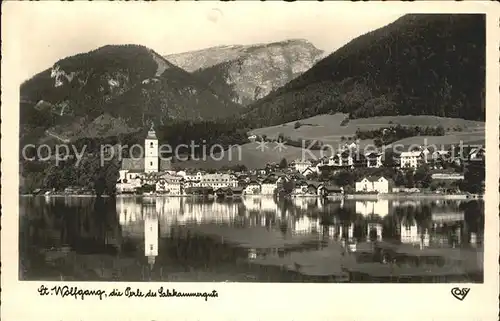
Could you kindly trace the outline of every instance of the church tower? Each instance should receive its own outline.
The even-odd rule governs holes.
[[[158,140],[154,129],[154,125],[152,122],[151,127],[145,140],[145,159],[144,157],[145,164],[144,168],[146,173],[153,172],[159,172],[159,167],[158,162],[159,164],[158,149]]]

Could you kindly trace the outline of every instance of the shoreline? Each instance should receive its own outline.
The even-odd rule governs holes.
[[[357,194],[351,194],[345,195],[345,199],[358,200],[372,200],[385,199],[392,200],[413,198],[424,199],[440,199],[459,200],[463,200],[484,199],[482,195],[456,194],[439,194],[417,193],[382,193],[380,194],[373,194],[369,195]]]
[[[429,194],[425,193],[405,194],[394,193],[392,194],[379,194],[382,199],[386,198],[395,199],[413,197],[418,198],[439,199],[464,200],[471,199],[469,200],[478,199],[484,199],[484,195],[474,194]]]
[[[97,198],[97,195],[93,194],[53,194],[49,195],[37,194],[19,194],[20,197],[44,197],[49,198],[54,197],[52,198],[61,197],[69,197],[88,198]],[[112,196],[106,195],[102,195],[99,197],[108,198]]]
[[[461,200],[484,200],[484,195],[466,194],[439,194],[417,193],[382,193],[380,194],[351,194],[326,196],[327,199],[365,200],[372,200],[387,199],[392,200],[413,198],[426,199],[438,199]],[[187,195],[149,194],[138,195],[130,194],[118,194],[114,196],[118,198],[127,197],[155,197],[162,198],[166,197],[183,198],[210,198],[216,196],[194,195]],[[51,198],[64,197],[87,198],[96,198],[96,195],[82,194],[57,194],[45,195],[23,194],[19,194],[20,197],[42,197]],[[222,199],[260,198],[266,198],[273,197],[273,195],[267,194],[253,194],[249,195],[243,195],[235,197],[225,197]],[[319,195],[291,195],[291,198],[323,198]],[[108,195],[102,195],[99,197],[107,198],[112,197]]]

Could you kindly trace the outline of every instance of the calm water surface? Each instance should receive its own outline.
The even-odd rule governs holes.
[[[20,197],[20,280],[166,281],[312,282],[482,282],[483,258],[484,205],[482,201],[426,200],[405,200],[339,201],[304,198],[279,200],[265,197],[246,197],[240,200],[215,200],[188,198],[134,197],[103,198],[78,197],[36,197]]]

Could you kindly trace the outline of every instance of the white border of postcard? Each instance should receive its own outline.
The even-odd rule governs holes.
[[[2,245],[1,249],[2,257],[2,318],[7,321],[42,320],[238,320],[416,320],[498,320],[498,294],[499,176],[499,66],[499,5],[494,2],[384,2],[257,2],[143,2],[55,2],[2,2],[2,139]],[[288,6],[301,6],[306,13],[309,6],[322,6],[323,10],[332,12],[332,16],[366,9],[375,15],[383,10],[405,13],[487,13],[487,61],[486,174],[484,284],[286,284],[230,283],[128,283],[133,288],[139,288],[145,291],[163,286],[181,291],[218,291],[218,298],[205,301],[201,298],[109,299],[100,301],[93,296],[83,300],[51,296],[41,297],[37,291],[41,284],[51,285],[60,282],[36,282],[18,281],[18,170],[17,151],[19,146],[18,129],[19,86],[21,82],[16,73],[23,64],[16,59],[16,40],[24,35],[15,27],[31,18],[22,11],[28,6],[37,6],[46,10],[65,8],[77,12],[80,7],[93,6],[101,10],[129,10],[142,5],[157,6],[166,10],[170,5],[184,6],[187,15],[193,10],[208,10],[215,7],[223,11],[226,6],[244,6],[248,15],[255,15],[256,20],[265,19],[265,10],[282,10],[284,15]],[[69,286],[110,290],[127,286],[125,282],[114,283],[76,282]],[[466,299],[460,302],[449,293],[454,286],[467,287],[471,289]],[[46,23],[57,23],[57,15],[53,20]],[[71,44],[52,44],[64,46]]]

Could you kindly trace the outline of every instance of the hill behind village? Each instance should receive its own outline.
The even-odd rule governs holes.
[[[418,14],[407,15],[388,25],[356,38],[320,61],[302,75],[249,106],[246,116],[249,122],[258,127],[277,125],[322,114],[347,113],[352,118],[364,118],[378,116],[413,115],[428,115],[485,121],[484,95],[485,91],[485,16],[478,14]]]
[[[72,140],[83,137],[106,136],[132,132],[149,126],[151,121],[161,124],[180,121],[197,121],[227,116],[240,108],[237,104],[216,92],[203,81],[171,63],[149,48],[136,45],[112,45],[99,48],[93,51],[62,59],[46,70],[26,81],[20,86],[21,106],[21,137],[31,142],[43,138],[67,139]]]

